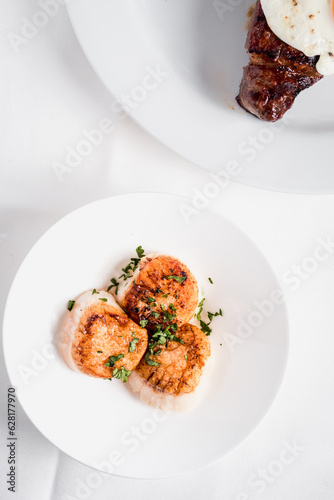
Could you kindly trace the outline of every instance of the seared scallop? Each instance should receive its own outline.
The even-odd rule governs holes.
[[[114,299],[112,295],[104,291],[86,291],[76,299],[72,308],[68,313],[63,328],[60,349],[66,363],[71,368],[93,377],[106,378],[119,378],[126,381],[130,371],[136,368],[146,350],[148,340],[147,331],[136,324],[128,317]]]
[[[132,320],[152,331],[159,325],[164,326],[176,324],[178,326],[188,322],[194,315],[198,302],[198,286],[195,278],[186,265],[176,258],[168,255],[150,254],[142,259],[134,274],[119,287],[118,296],[120,303]]]
[[[129,385],[134,392],[139,394],[140,399],[151,405],[165,410],[170,409],[182,410],[198,402],[194,397],[196,389],[200,382],[205,364],[211,353],[210,343],[206,335],[196,326],[188,323],[181,326],[177,333],[178,341],[168,341],[164,346],[156,345],[152,350],[152,340],[149,344],[149,348],[137,368],[131,375],[129,379]]]

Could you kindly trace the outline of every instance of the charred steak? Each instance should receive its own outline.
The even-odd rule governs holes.
[[[317,72],[315,67],[319,57],[308,57],[279,39],[271,30],[267,22],[261,6],[260,0],[258,0],[253,14],[245,46],[249,54],[250,62],[244,69],[243,76],[240,87],[239,94],[236,99],[241,107],[263,120],[273,122],[279,120],[292,105],[298,94],[320,80],[323,76]]]

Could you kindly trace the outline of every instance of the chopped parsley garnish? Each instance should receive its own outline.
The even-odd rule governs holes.
[[[145,356],[145,360],[148,365],[151,366],[159,366],[162,364],[160,363],[159,363],[149,358],[149,354],[148,352]]]
[[[69,300],[68,303],[67,308],[70,312],[72,310],[75,304],[75,301],[73,300]]]
[[[152,312],[151,314],[156,320],[160,315],[160,313],[156,312]]]
[[[129,346],[129,351],[130,353],[134,353],[134,352],[139,341],[139,339],[138,338],[134,338],[130,343]]]
[[[164,309],[164,305],[162,304],[161,303],[161,308],[162,312],[165,317],[164,323],[165,322],[170,321],[174,319],[176,316],[175,312],[171,313]],[[169,307],[174,311],[176,311],[175,307],[173,310],[173,304],[169,305]]]
[[[185,354],[184,358],[187,362],[188,359],[188,356],[186,355]]]
[[[141,320],[140,322],[140,326],[143,328],[145,328],[146,324],[147,326],[148,320]]]
[[[94,288],[92,292],[92,295],[101,293],[99,292]]]
[[[219,316],[223,316],[223,314],[222,309],[219,309],[219,311],[214,313],[208,312],[207,313],[208,317],[210,321],[211,322],[213,318]]]
[[[211,284],[213,284],[213,280],[209,277],[208,279]]]
[[[199,308],[197,314],[195,314],[196,319],[199,321],[201,329],[208,337],[212,332],[212,328],[210,326],[214,317],[220,316],[224,316],[223,315],[222,309],[219,309],[219,311],[214,313],[208,312],[207,313],[209,321],[210,322],[205,322],[201,317],[201,313],[202,313],[205,300],[205,298],[203,298],[199,304],[198,308]]]
[[[103,353],[103,351],[97,351],[98,354]]]
[[[126,383],[128,378],[131,373],[131,370],[127,370],[123,365],[119,370],[119,368],[115,368],[113,371],[113,377],[118,379],[122,380],[123,383]]]
[[[169,294],[168,293],[163,295],[162,294],[162,298],[167,298]]]
[[[202,330],[208,337],[212,332],[212,328],[210,328],[211,321],[210,323],[206,323],[202,320],[200,320],[201,331]]]
[[[124,268],[122,268],[123,273],[119,278],[120,280],[122,277],[124,281],[132,277],[134,272],[137,268],[139,264],[141,259],[145,256],[145,252],[143,248],[140,246],[136,248],[137,257],[133,258],[130,259],[130,263]]]
[[[132,269],[132,263],[130,263],[124,268],[122,268],[123,273],[118,279],[124,278],[123,279],[125,282],[128,278],[132,277],[131,273]]]
[[[99,298],[99,300],[103,302],[107,302],[109,300],[106,298]]]
[[[184,344],[183,340],[177,337],[177,336],[170,332],[170,327],[174,333],[177,331],[177,325],[175,322],[173,325],[165,327],[166,328],[162,329],[161,325],[157,325],[155,331],[152,336],[152,339],[156,339],[155,343],[153,342],[148,346],[152,348],[156,345],[163,345],[168,341],[175,341]]]
[[[167,337],[163,336],[159,336],[158,339],[154,345],[153,343],[154,347],[156,345],[164,345],[167,341]],[[153,355],[153,352],[152,353]]]
[[[164,278],[169,279],[173,279],[179,283],[183,283],[187,278],[186,276],[177,276],[173,275],[171,276],[167,276]]]
[[[181,339],[177,337],[173,334],[170,334],[169,340],[177,342],[183,345],[184,345],[184,341]]]
[[[109,358],[109,362],[105,363],[105,366],[110,367],[114,367],[115,363],[119,360],[123,358],[124,358],[124,353],[123,355],[122,353],[117,356],[110,356]]]
[[[137,254],[139,259],[142,259],[140,258],[144,257],[145,252],[143,248],[141,247],[143,246],[139,246],[136,248],[136,252]]]
[[[161,324],[156,325],[154,332],[148,345],[148,350],[145,356],[145,360],[148,365],[153,366],[160,366],[161,363],[158,363],[150,358],[149,356],[155,356],[161,352],[161,349],[157,350],[153,350],[159,346],[165,345],[169,341],[174,341],[180,343],[184,345],[184,341],[176,336],[175,334],[177,331],[177,324],[175,321],[172,325],[165,326]],[[162,322],[170,321],[176,318],[176,309],[174,305],[170,303],[169,307],[173,312],[173,314],[169,313],[165,308],[164,310],[164,304],[160,305],[163,314],[166,318]],[[159,313],[150,313],[155,317],[159,316]]]
[[[112,285],[109,286],[107,290],[108,292],[113,288],[115,287],[115,293],[117,296],[118,292],[119,282],[114,278],[113,278],[109,281],[111,281]]]
[[[203,306],[205,301],[205,298],[203,298],[200,302],[198,306],[199,311],[198,309],[197,315],[196,313],[195,316],[199,322],[201,319],[201,314],[203,310]]]
[[[147,303],[155,303],[156,306],[156,300],[152,297],[148,297],[147,301],[149,302]]]

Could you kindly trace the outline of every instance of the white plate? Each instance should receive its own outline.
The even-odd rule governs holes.
[[[179,210],[188,200],[166,194],[132,194],[102,200],[83,207],[60,220],[38,241],[26,258],[16,276],[9,295],[4,318],[4,352],[10,379],[27,414],[39,430],[61,450],[84,464],[122,476],[141,478],[171,476],[199,468],[221,457],[244,439],[257,425],[272,403],[281,382],[287,358],[288,342],[286,305],[266,306],[271,314],[253,312],[259,309],[253,302],[266,300],[280,287],[265,258],[248,238],[230,223],[214,212],[204,211],[186,223]],[[201,404],[191,412],[174,414],[167,417],[137,399],[120,380],[108,381],[91,378],[71,371],[52,348],[68,301],[89,288],[107,287],[110,277],[119,275],[119,269],[127,263],[138,245],[142,245],[146,252],[162,251],[176,256],[185,262],[194,273],[207,299],[209,310],[223,309],[225,317],[214,319],[211,341],[216,363],[210,388]],[[113,468],[106,465],[117,450],[125,460]],[[241,319],[248,322],[248,314],[259,326],[244,327],[238,332]]]
[[[274,190],[305,193],[334,193],[334,171],[331,158],[334,123],[333,113],[334,105],[333,78],[328,77],[300,95],[284,121],[271,126],[240,110],[234,99],[238,92],[243,66],[249,61],[244,48],[246,33],[246,12],[254,0],[217,2],[205,0],[71,0],[68,4],[69,15],[81,45],[97,74],[117,99],[124,102],[126,95],[131,95],[131,103],[127,105],[129,114],[149,132],[180,155],[209,170],[225,172],[230,160],[238,162],[240,169],[232,178],[238,182]],[[159,66],[167,75],[157,83],[149,76],[151,69]],[[219,16],[214,6],[219,3],[229,10]]]

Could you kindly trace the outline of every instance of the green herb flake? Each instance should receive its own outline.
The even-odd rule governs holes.
[[[156,312],[152,312],[151,314],[156,320],[160,315],[160,313]]]
[[[123,278],[124,281],[132,277],[134,272],[137,268],[139,264],[141,259],[143,258],[145,253],[144,249],[140,246],[136,248],[137,257],[132,258],[130,259],[130,263],[124,268],[122,268],[123,273],[119,278],[119,279]]]
[[[155,303],[156,305],[156,300],[154,298],[150,297],[149,296],[147,300],[149,304],[150,303]]]
[[[130,263],[124,268],[122,268],[123,273],[118,279],[124,278],[123,279],[125,282],[128,278],[132,277],[131,272],[132,270],[133,272],[133,265],[134,264]]]
[[[114,367],[115,363],[119,360],[123,358],[124,358],[124,354],[120,353],[122,354],[120,354],[116,356],[110,356],[109,358],[109,362],[105,363],[105,366],[112,367]]]
[[[223,314],[222,309],[219,309],[219,311],[214,313],[208,312],[207,313],[208,317],[210,321],[211,322],[213,318],[219,316],[223,316]]]
[[[165,311],[164,307],[162,303],[161,306],[160,305],[163,314],[165,317],[164,322],[172,321],[176,316],[176,314],[174,313],[169,313],[166,309]],[[174,307],[172,304],[169,306],[173,311],[172,307]],[[176,310],[175,308],[173,309]]]
[[[187,278],[185,275],[185,277],[181,276],[177,276],[173,275],[171,276],[167,276],[164,278],[169,279],[173,279],[179,283],[183,283]]]
[[[103,353],[103,351],[97,351],[98,355],[99,354]]]
[[[140,322],[140,326],[143,328],[145,328],[148,322],[148,320],[141,320]]]
[[[205,298],[203,298],[198,307],[199,308],[197,314],[195,314],[196,319],[199,321],[201,329],[208,337],[212,332],[212,328],[210,328],[213,318],[219,316],[223,316],[223,313],[221,307],[218,312],[213,313],[209,312],[207,312],[209,322],[205,322],[201,317],[201,314],[203,310],[203,306],[204,304]]]
[[[168,293],[163,295],[162,294],[162,298],[167,298],[169,294]]]
[[[109,286],[107,290],[108,292],[113,288],[115,287],[115,293],[117,296],[118,292],[119,282],[114,278],[113,278],[109,281],[111,281],[112,285]]]
[[[123,383],[126,383],[128,378],[131,373],[131,370],[127,370],[123,365],[119,370],[119,368],[115,368],[113,371],[113,376],[114,378],[122,380]]]
[[[149,354],[148,352],[145,356],[145,360],[148,365],[150,366],[154,366],[156,367],[161,365],[161,363],[159,363],[149,358]]]
[[[204,303],[206,299],[204,297],[200,302],[198,306],[198,310],[197,314],[195,314],[196,319],[199,321],[201,320],[201,314],[203,310]]]
[[[67,309],[70,311],[72,310],[75,304],[75,301],[73,300],[69,300],[67,305]]]
[[[187,362],[188,359],[188,356],[186,355],[185,354],[184,358]]]
[[[212,332],[212,330],[209,325],[212,323],[206,323],[202,320],[200,320],[201,331],[202,330],[208,337]]]
[[[184,345],[184,341],[181,339],[177,337],[173,334],[170,335],[170,340],[173,341],[177,342],[183,345]]]
[[[143,250],[142,246],[138,246],[136,249],[136,253],[137,253],[139,259],[143,258],[145,253],[144,248]]]
[[[174,341],[184,345],[184,341],[176,336],[175,334],[177,330],[177,323],[173,323],[172,325],[164,326],[160,324],[156,325],[155,329],[151,337],[151,340],[148,345],[147,359],[149,355],[156,355],[159,351],[155,353],[153,349],[157,346],[165,345],[169,341]],[[175,333],[171,333],[170,329],[171,330]],[[155,366],[154,364],[150,366]],[[147,363],[150,364],[150,362]],[[146,361],[146,356],[145,358]]]
[[[106,298],[99,298],[99,300],[103,302],[107,302],[109,300]]]
[[[213,284],[213,280],[209,277],[208,279],[211,284]]]
[[[134,338],[130,343],[129,346],[129,351],[130,353],[134,353],[134,352],[139,341],[139,339],[138,338]]]
[[[92,292],[92,295],[101,293],[99,292],[94,288]]]

